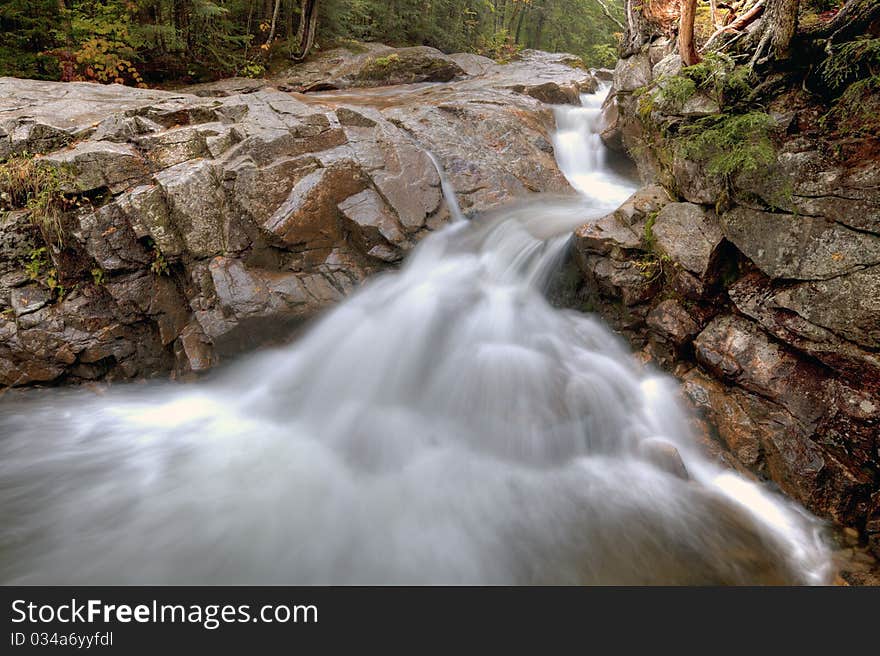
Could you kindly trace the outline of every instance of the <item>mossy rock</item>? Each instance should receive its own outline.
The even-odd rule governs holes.
[[[368,86],[406,84],[424,82],[447,82],[457,77],[464,76],[465,72],[451,59],[436,49],[425,47],[414,47],[395,50],[385,55],[369,58],[361,69],[353,75],[355,86]]]

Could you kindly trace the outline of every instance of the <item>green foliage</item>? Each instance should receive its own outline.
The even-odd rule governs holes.
[[[775,150],[770,139],[770,131],[773,125],[773,120],[768,114],[756,111],[737,115],[721,114],[703,118],[682,128],[677,139],[677,147],[679,155],[685,158],[706,161],[708,173],[727,177],[737,173],[757,171],[760,167],[771,165],[775,159]]]
[[[30,251],[26,261],[22,263],[25,270],[31,280],[42,282],[54,295],[56,299],[62,299],[68,290],[60,282],[57,269],[53,266],[48,256],[48,252],[46,247],[40,247]]]
[[[747,97],[751,90],[752,86],[750,82],[751,68],[744,66],[736,66],[734,61],[726,54],[718,52],[708,52],[700,62],[692,66],[682,69],[681,76],[692,81],[700,90],[706,93],[711,97],[722,107],[733,104]]]
[[[681,76],[668,76],[658,81],[656,87],[658,92],[660,109],[673,112],[681,110],[685,103],[697,93],[697,86],[695,82],[689,78]]]
[[[498,63],[504,64],[516,59],[523,48],[523,46],[515,42],[514,38],[505,28],[497,32],[488,38],[482,38],[478,40],[477,51],[478,53],[494,60]]]
[[[27,259],[24,263],[24,268],[31,280],[38,280],[43,270],[50,264],[46,247],[40,247],[30,251]]]
[[[880,38],[861,38],[856,40],[843,43],[832,48],[830,55],[823,61],[820,67],[821,76],[827,85],[833,90],[841,89],[851,82],[865,76],[874,76],[880,74]]]
[[[586,54],[586,58],[594,67],[601,68],[613,68],[618,58],[618,50],[616,45],[608,42],[604,42],[595,44],[589,47]]]
[[[148,246],[152,260],[150,267],[151,272],[157,275],[170,275],[170,269],[168,263],[158,245],[151,239],[149,239]]]
[[[851,137],[876,137],[880,132],[880,74],[851,83],[825,116],[820,119],[823,128],[835,128]]]
[[[646,220],[644,231],[644,237],[645,243],[649,250],[655,250],[656,243],[656,239],[653,233],[653,228],[656,222],[657,217],[659,214],[659,209],[649,214]]]
[[[274,28],[275,0],[2,0],[0,4],[0,75],[72,80],[80,79],[136,85],[169,79],[188,81],[213,79],[234,74],[259,78],[275,62],[287,65],[300,21],[300,0],[279,0]],[[319,0],[317,49],[360,41],[381,41],[395,46],[429,45],[446,52],[462,51],[481,52],[500,61],[510,61],[523,47],[574,53],[591,66],[613,66],[620,29],[595,0],[347,0]],[[604,0],[609,12],[618,20],[624,21],[623,0]]]
[[[59,244],[63,243],[62,217],[64,212],[71,204],[64,192],[65,186],[69,181],[69,174],[66,170],[43,162],[37,157],[25,153],[12,156],[0,163],[0,200],[6,209],[27,209],[31,220],[40,230],[45,240]]]
[[[106,273],[104,270],[99,267],[91,269],[91,273],[94,284],[99,286],[104,284]]]

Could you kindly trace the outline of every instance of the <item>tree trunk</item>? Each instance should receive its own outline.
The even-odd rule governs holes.
[[[699,62],[700,58],[696,50],[694,39],[694,25],[696,9],[696,0],[681,0],[680,20],[679,35],[678,39],[680,55],[685,66],[691,66]]]
[[[820,25],[807,32],[807,36],[811,38],[826,38],[834,42],[851,40],[857,36],[865,33],[873,23],[880,21],[880,3],[876,0],[849,0],[831,21]]]
[[[276,32],[277,21],[280,8],[281,4],[281,0],[275,0],[271,21],[270,31],[269,32],[266,43],[270,46],[274,40]]]
[[[317,28],[318,0],[302,0],[301,9],[300,21],[296,39],[297,43],[297,52],[293,57],[294,61],[302,61],[308,54],[314,43],[315,33]]]
[[[642,46],[647,43],[655,36],[661,33],[659,26],[652,22],[649,14],[650,0],[626,0],[625,8],[626,24],[624,34],[620,46],[620,56],[624,58],[631,56],[639,52]]]
[[[751,65],[770,59],[780,60],[788,58],[790,53],[792,40],[796,32],[799,6],[799,0],[769,0],[765,10],[760,31],[760,39],[751,60]]]

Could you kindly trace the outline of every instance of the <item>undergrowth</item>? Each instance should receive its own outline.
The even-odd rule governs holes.
[[[0,163],[0,208],[8,210],[17,209],[27,209],[31,220],[41,232],[46,242],[63,243],[62,216],[72,203],[65,195],[64,189],[69,180],[69,174],[65,169],[42,162],[38,157],[23,153],[11,156]]]
[[[771,165],[775,159],[775,150],[769,135],[774,123],[772,117],[761,111],[753,111],[743,114],[719,114],[706,117],[684,126],[680,129],[676,142],[678,154],[684,158],[702,160],[707,162],[707,170],[710,174],[728,177],[736,173],[757,171],[761,167]]]
[[[871,78],[880,75],[880,38],[861,38],[832,47],[831,53],[822,63],[819,70],[823,80],[832,91],[840,90],[849,83],[865,77]]]

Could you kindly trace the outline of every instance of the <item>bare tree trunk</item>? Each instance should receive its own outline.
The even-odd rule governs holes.
[[[721,27],[718,17],[717,0],[709,0],[710,4],[710,9],[711,21],[714,29],[716,30]]]
[[[700,51],[705,52],[719,35],[726,32],[731,31],[741,30],[759,17],[763,11],[765,0],[758,0],[758,2],[748,11],[729,24],[719,27],[707,40]]]
[[[302,61],[308,54],[314,43],[315,33],[317,28],[318,0],[302,0],[301,9],[300,21],[296,39],[297,43],[297,53],[292,57],[296,61]]]
[[[626,26],[620,21],[612,15],[608,6],[604,0],[596,0],[606,18],[607,18],[617,25],[621,30],[626,30]]]
[[[691,66],[699,62],[700,58],[697,52],[694,41],[694,25],[696,9],[696,0],[681,0],[680,11],[680,22],[678,42],[680,55],[685,66]]]
[[[650,0],[626,0],[625,7],[626,26],[620,47],[620,56],[624,58],[638,53],[642,46],[647,43],[655,36],[660,35],[662,31],[659,26],[651,20],[650,9]]]
[[[274,7],[272,15],[270,31],[269,32],[266,43],[270,46],[274,40],[276,32],[277,20],[281,4],[281,0],[275,0]]]

